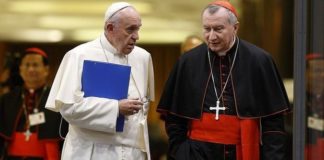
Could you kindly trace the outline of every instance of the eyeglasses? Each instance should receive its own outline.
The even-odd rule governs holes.
[[[147,103],[150,102],[150,98],[146,97],[142,97],[144,98],[141,98],[141,102],[143,103]]]

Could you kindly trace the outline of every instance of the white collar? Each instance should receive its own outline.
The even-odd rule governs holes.
[[[117,51],[117,49],[112,46],[112,45],[107,39],[104,33],[102,35],[101,33],[100,39],[101,47],[103,47],[103,49],[109,51],[107,52],[111,53],[115,55],[118,54]]]
[[[230,47],[226,50],[222,52],[217,52],[217,55],[220,56],[225,56],[228,51],[232,48],[235,43],[236,39],[236,36],[234,36],[233,41],[231,43]]]

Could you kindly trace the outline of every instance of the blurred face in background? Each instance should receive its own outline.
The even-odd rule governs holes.
[[[310,60],[306,63],[308,63],[308,69],[307,69],[309,89],[312,93],[317,94],[323,94],[324,90],[324,59],[312,59],[314,60]]]
[[[29,89],[36,89],[46,84],[47,79],[49,72],[49,66],[44,64],[42,56],[38,54],[28,54],[24,56],[20,64],[20,74],[22,78],[24,81],[25,86]]]
[[[186,39],[182,44],[181,47],[181,53],[187,52],[188,51],[194,48],[203,43],[203,40],[198,37],[192,36],[187,38]]]

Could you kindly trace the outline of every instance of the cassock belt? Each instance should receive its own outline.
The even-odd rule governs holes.
[[[57,141],[39,141],[37,137],[37,134],[33,133],[30,137],[28,141],[25,140],[25,136],[23,132],[15,132],[13,136],[13,139],[10,143],[8,147],[8,155],[10,156],[25,157],[41,157],[50,160],[58,160],[59,158],[59,147]]]
[[[260,144],[259,121],[258,119],[240,119],[235,116],[227,115],[220,115],[219,120],[215,120],[215,114],[209,113],[203,113],[202,120],[192,120],[190,131],[187,133],[190,139],[208,142],[222,144],[229,144],[236,145],[236,155],[238,160],[259,160],[259,148]]]
[[[305,159],[321,159],[323,160],[324,156],[323,158],[324,148],[324,138],[319,137],[317,140],[316,144],[307,144],[305,148]]]

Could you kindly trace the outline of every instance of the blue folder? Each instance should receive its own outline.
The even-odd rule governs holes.
[[[113,99],[119,100],[122,99],[126,99],[128,94],[128,90],[130,77],[131,67],[129,66],[110,63],[95,61],[88,60],[84,60],[82,76],[82,91],[84,91],[84,97],[97,97]],[[123,130],[125,117],[119,113],[116,124],[116,132],[122,132]]]

